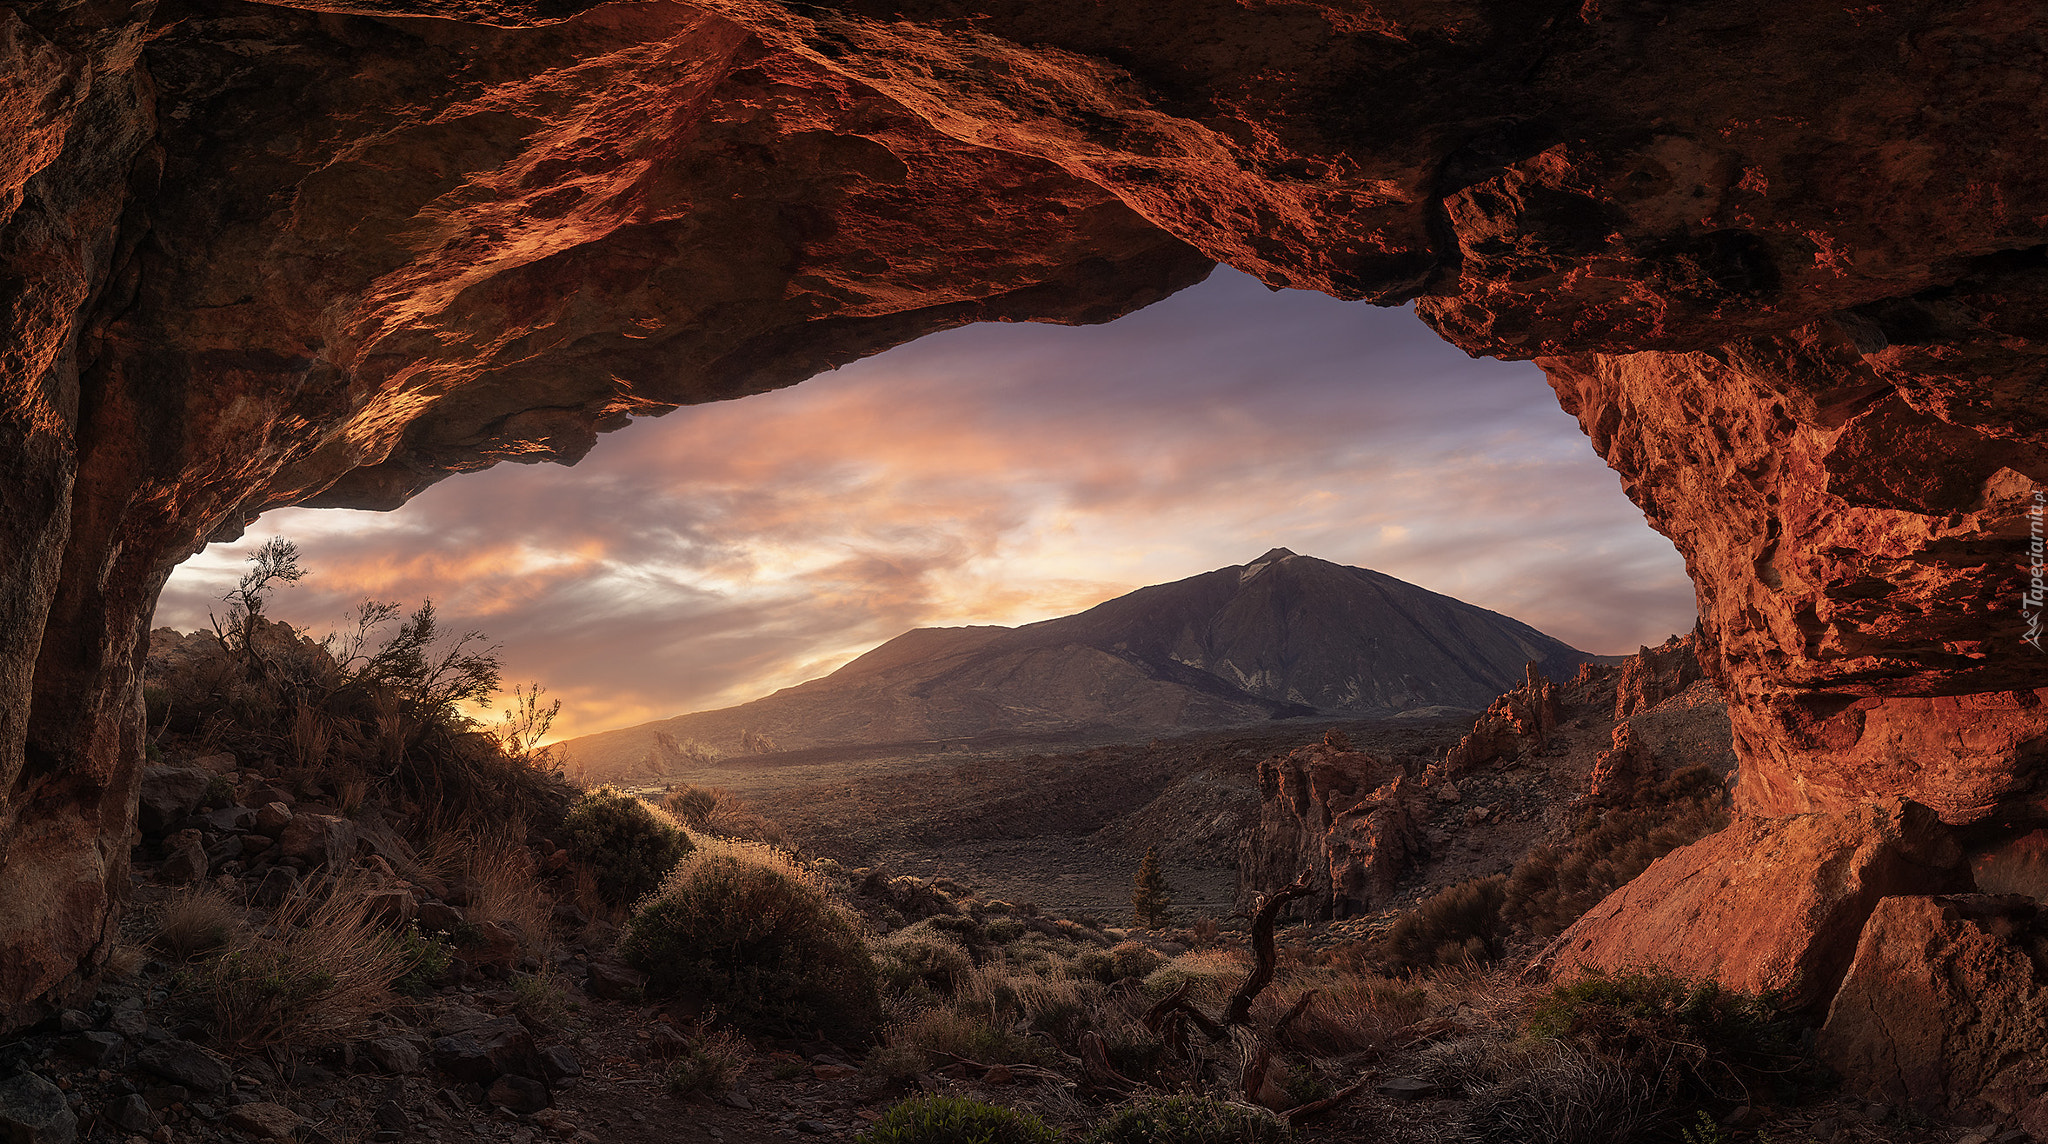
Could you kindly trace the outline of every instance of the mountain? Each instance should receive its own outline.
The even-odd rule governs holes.
[[[1524,665],[1533,660],[1555,677],[1593,658],[1525,624],[1371,570],[1340,565],[1277,548],[1254,561],[1131,592],[1081,613],[1013,628],[990,626],[917,629],[891,640],[830,674],[740,706],[678,717],[568,741],[569,756],[596,775],[636,766],[658,744],[657,731],[715,755],[1028,733],[1121,729],[1143,734],[1168,729],[1226,726],[1303,714],[1383,714],[1434,706],[1480,709],[1522,679]]]

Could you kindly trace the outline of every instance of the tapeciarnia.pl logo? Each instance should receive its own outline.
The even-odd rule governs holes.
[[[2026,622],[2026,632],[2023,639],[2038,651],[2042,651],[2042,618],[2044,605],[2048,605],[2048,544],[2044,544],[2044,515],[2048,515],[2048,491],[2036,489],[2028,513],[2030,528],[2030,582],[2022,600],[2022,612]]]

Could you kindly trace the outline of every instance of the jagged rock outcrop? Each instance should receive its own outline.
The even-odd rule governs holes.
[[[1385,903],[1406,867],[1422,849],[1418,786],[1397,764],[1330,739],[1259,763],[1260,822],[1239,846],[1237,909],[1248,912],[1255,909],[1257,898],[1307,877],[1312,888],[1302,908],[1317,918],[1347,917]]]
[[[181,556],[277,504],[393,506],[433,479],[501,461],[573,460],[631,417],[770,388],[932,330],[979,319],[1102,320],[1172,292],[1223,260],[1269,281],[1383,303],[1406,302],[1470,352],[1537,359],[1647,517],[1684,552],[1700,590],[1704,659],[1732,705],[1750,814],[1845,813],[1875,797],[1910,796],[1954,823],[2037,823],[2048,721],[2024,551],[2047,467],[2041,375],[2048,213],[2040,7],[2001,1],[1958,7],[1703,3],[1674,7],[1265,3],[960,5],[943,0],[848,4],[419,0],[164,0],[123,7],[18,0],[0,12],[0,545],[0,881],[0,1026],[86,978],[111,941],[139,778],[138,655],[157,588]]]
[[[1657,965],[1690,979],[1714,979],[1729,988],[1755,994],[1777,991],[1788,1008],[1825,1008],[1849,968],[1867,921],[1881,901],[1897,896],[1952,892],[1969,886],[1963,851],[1951,831],[1926,808],[1896,800],[1835,814],[1811,814],[1776,820],[1749,818],[1663,857],[1561,934],[1537,961],[1554,979],[1568,980],[1589,970],[1618,971]]]
[[[1681,637],[1674,636],[1655,649],[1645,646],[1623,661],[1615,689],[1614,720],[1624,720],[1639,711],[1653,707],[1671,697],[1680,694],[1703,677],[1698,638],[1691,634]]]
[[[1543,674],[1537,663],[1527,664],[1523,683],[1495,699],[1475,723],[1473,729],[1446,753],[1441,769],[1448,777],[1456,776],[1501,759],[1517,757],[1526,751],[1542,751],[1561,719],[1562,703],[1559,688]],[[1581,677],[1589,679],[1590,675],[1582,668]]]
[[[1946,897],[1906,896],[1887,898],[1873,912],[1817,1040],[1816,1053],[1868,1099],[1910,1107],[1923,1114],[1950,1115],[1991,1111],[2019,1119],[2030,1132],[2048,1126],[2048,1027],[2048,933],[2043,932],[2040,903],[2030,898],[1966,894]]]

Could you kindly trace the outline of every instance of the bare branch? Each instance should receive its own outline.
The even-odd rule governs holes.
[[[1275,975],[1277,955],[1275,946],[1274,929],[1279,912],[1288,902],[1307,895],[1312,888],[1306,875],[1293,884],[1263,898],[1254,916],[1252,930],[1255,964],[1245,981],[1232,996],[1225,1010],[1222,1025],[1236,1026],[1249,1024],[1250,1009],[1257,996],[1270,985]]]

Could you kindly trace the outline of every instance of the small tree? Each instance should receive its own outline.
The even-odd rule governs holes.
[[[1148,929],[1159,928],[1169,923],[1172,891],[1162,871],[1156,845],[1149,845],[1134,880],[1132,903],[1138,923]]]

